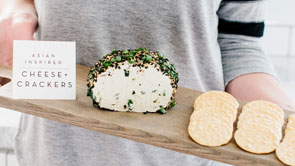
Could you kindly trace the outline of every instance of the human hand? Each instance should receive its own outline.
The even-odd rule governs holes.
[[[295,112],[295,103],[294,99],[291,99],[285,92],[278,81],[272,76],[268,74],[262,73],[249,73],[251,74],[246,74],[238,77],[231,81],[226,88],[227,93],[228,92],[238,99],[245,100],[243,101],[261,100],[265,100],[270,101],[279,105],[282,109],[286,110],[293,111]]]
[[[35,15],[31,13],[25,13],[21,12],[19,13],[11,13],[0,16],[0,65],[10,66],[11,68],[13,57],[12,59],[13,53],[13,40],[34,40],[33,36],[38,23],[36,15]]]

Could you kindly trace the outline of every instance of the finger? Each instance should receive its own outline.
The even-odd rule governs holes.
[[[0,59],[0,64],[3,65],[7,66],[12,67],[12,65],[13,61],[12,56],[1,56]]]
[[[13,34],[13,39],[16,40],[33,40],[34,30],[35,32],[35,26],[32,22],[28,21],[17,22],[17,21],[15,22],[14,23],[12,27],[13,31],[12,30]]]

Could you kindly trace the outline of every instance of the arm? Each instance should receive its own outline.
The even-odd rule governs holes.
[[[254,100],[258,100],[261,99],[270,101],[279,105],[284,109],[286,110],[295,111],[295,101],[292,101],[288,95],[283,91],[280,85],[276,79],[272,76],[264,73],[254,73],[250,74],[246,74],[238,77],[234,79],[230,82],[226,88],[226,91],[230,93],[235,97],[246,101]]]
[[[276,78],[276,74],[274,70],[271,62],[261,49],[260,42],[260,37],[262,37],[264,28],[263,7],[264,1],[245,1],[223,0],[219,9],[218,14],[220,20],[218,30],[219,28],[219,33],[218,40],[222,56],[222,61],[226,91],[230,93],[235,97],[247,101],[256,100],[258,99],[271,101],[279,105],[284,109],[290,110],[294,110],[295,106],[295,102],[292,102],[282,89]]]
[[[10,66],[12,66],[12,56],[13,40],[33,40],[33,35],[37,25],[37,14],[35,9],[33,0],[1,0],[0,21],[0,64]]]
[[[29,14],[33,17],[36,17],[37,15],[34,4],[34,0],[0,0],[0,18],[6,17],[8,15],[21,14]]]

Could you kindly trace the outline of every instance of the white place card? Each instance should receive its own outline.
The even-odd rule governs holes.
[[[51,99],[76,100],[76,43],[74,42],[39,41],[31,41],[15,40],[13,50],[13,91],[12,95],[13,99]]]

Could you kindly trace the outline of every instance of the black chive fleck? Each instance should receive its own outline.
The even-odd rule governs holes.
[[[125,78],[126,77],[130,76],[129,75],[129,70],[124,69]]]

